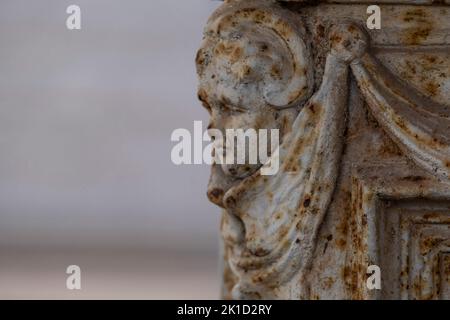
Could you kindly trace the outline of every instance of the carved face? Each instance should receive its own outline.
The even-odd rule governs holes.
[[[205,38],[196,60],[200,83],[198,95],[211,117],[209,129],[217,129],[221,131],[225,141],[216,141],[216,145],[224,145],[224,156],[231,151],[236,156],[237,143],[234,144],[234,150],[230,150],[225,138],[227,129],[256,129],[278,129],[281,143],[284,134],[288,132],[299,110],[298,106],[309,96],[312,89],[312,82],[308,51],[299,34],[291,30],[290,24],[263,11],[254,11],[249,9],[210,21],[205,33]],[[246,164],[221,164],[222,170],[226,175],[238,178],[249,176],[261,167],[262,163],[250,164],[248,154],[248,142],[245,147],[246,151]],[[265,18],[268,25],[256,25],[247,20],[253,15]],[[267,145],[267,150],[272,149]]]
[[[283,55],[277,54],[274,47],[280,44],[275,41],[269,42],[258,40],[239,39],[220,41],[215,47],[210,61],[206,70],[201,73],[198,96],[211,116],[208,128],[221,130],[225,141],[216,141],[216,145],[224,145],[224,156],[231,151],[235,157],[234,164],[221,164],[224,173],[231,176],[242,178],[254,173],[263,163],[249,164],[249,144],[245,144],[246,158],[246,164],[237,164],[236,154],[237,156],[238,141],[234,145],[234,150],[230,150],[226,140],[226,129],[256,129],[279,129],[281,138],[289,128],[297,112],[294,108],[284,109],[275,108],[269,104],[261,93],[262,86],[271,78],[275,80],[280,78],[284,62]],[[200,65],[203,52],[201,48],[198,59]],[[220,153],[220,148],[215,150]],[[270,145],[266,149],[270,151]]]
[[[206,96],[201,88],[200,94],[203,104],[210,114],[211,117],[208,129],[217,129],[222,132],[223,140],[221,141],[215,140],[215,146],[224,146],[223,155],[225,159],[228,153],[234,154],[234,164],[221,164],[223,172],[227,175],[238,178],[243,178],[250,175],[259,169],[262,164],[259,159],[257,164],[249,163],[249,148],[250,146],[248,142],[242,147],[239,141],[235,141],[232,151],[225,133],[227,129],[243,129],[244,133],[248,129],[255,129],[257,133],[259,129],[279,129],[280,139],[286,131],[288,131],[297,113],[295,109],[281,110],[277,110],[266,104],[262,104],[257,106],[233,104],[226,95],[218,95],[213,91],[211,96]],[[237,147],[243,148],[246,155],[244,164],[237,164]],[[264,147],[270,154],[271,146],[270,136],[268,133],[268,145]],[[256,136],[257,145],[263,141]],[[220,147],[216,147],[215,152],[221,152]]]

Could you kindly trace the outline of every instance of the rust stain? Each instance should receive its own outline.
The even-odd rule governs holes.
[[[420,8],[417,8],[406,11],[403,15],[403,21],[411,25],[407,28],[404,33],[403,38],[404,43],[408,45],[417,45],[423,43],[429,36],[433,30],[433,22],[432,17],[428,17],[427,13],[424,9]]]
[[[402,180],[410,181],[415,182],[422,181],[427,179],[426,177],[411,175],[412,176],[407,176],[402,178]]]
[[[433,81],[428,81],[425,85],[425,89],[430,96],[436,96],[438,94],[440,85],[437,83]]]
[[[278,66],[274,65],[271,68],[270,73],[271,77],[276,80],[281,80],[282,78],[282,72],[280,68]]]
[[[445,239],[434,237],[427,237],[420,242],[420,250],[422,255],[424,255],[426,254],[444,240]]]

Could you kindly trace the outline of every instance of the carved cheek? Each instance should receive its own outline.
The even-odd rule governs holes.
[[[211,114],[208,128],[210,128],[221,129],[223,126],[223,115],[220,111],[213,107],[212,110]]]
[[[251,122],[252,123],[251,127],[257,130],[260,129],[278,129],[279,127],[278,122],[275,117],[276,112],[273,111],[269,109],[264,108],[254,113],[252,117]]]
[[[228,115],[224,121],[225,125],[225,129],[244,129],[251,128],[254,126],[251,126],[252,122],[252,118],[247,115],[239,114],[234,114],[232,115]]]

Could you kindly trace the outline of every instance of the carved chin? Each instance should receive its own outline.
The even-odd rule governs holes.
[[[244,178],[249,176],[256,172],[261,166],[260,164],[222,164],[221,167],[225,175],[236,178]]]

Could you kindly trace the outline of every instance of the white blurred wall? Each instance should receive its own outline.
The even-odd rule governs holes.
[[[5,250],[67,248],[142,248],[164,252],[173,250],[187,253],[216,252],[219,210],[207,201],[205,194],[209,171],[206,165],[177,167],[170,162],[170,151],[174,144],[169,139],[174,128],[192,128],[194,120],[208,120],[196,98],[195,54],[201,40],[202,29],[209,15],[221,2],[202,0],[37,0],[1,0],[0,6],[0,246]],[[65,28],[66,9],[69,4],[78,4],[82,11],[82,31],[70,31]]]

